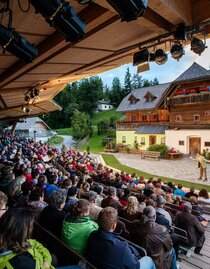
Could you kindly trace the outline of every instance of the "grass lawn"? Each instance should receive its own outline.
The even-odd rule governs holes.
[[[112,133],[105,133],[107,134],[98,135],[94,135],[90,138],[88,142],[80,148],[78,149],[81,151],[86,151],[87,147],[88,146],[89,146],[91,154],[92,153],[98,153],[103,151],[104,147],[102,144],[102,138],[103,138],[109,135],[112,135]]]
[[[60,135],[67,135],[71,136],[72,134],[72,128],[65,128],[61,129],[57,129],[56,132]]]
[[[59,136],[54,136],[50,138],[49,138],[47,142],[50,146],[54,146],[53,145],[62,143],[64,140],[64,138]]]
[[[135,173],[139,176],[141,175],[145,177],[147,179],[154,176],[160,177],[158,175],[150,174],[130,167],[122,164],[117,160],[115,156],[108,154],[102,154],[102,156],[104,160],[107,165],[117,169],[123,171],[130,173]],[[201,184],[184,181],[183,181],[176,179],[170,179],[161,176],[161,177],[164,182],[168,182],[170,181],[175,183],[176,184],[182,183],[183,187],[187,187],[189,188],[194,185],[195,189],[199,190],[205,187],[208,191],[209,193],[210,191],[210,186]]]
[[[93,126],[97,126],[97,124],[100,120],[105,119],[109,120],[112,117],[117,119],[115,120],[118,120],[122,118],[122,114],[115,111],[117,110],[115,108],[110,110],[105,111],[97,112],[94,116],[92,120],[92,124]]]

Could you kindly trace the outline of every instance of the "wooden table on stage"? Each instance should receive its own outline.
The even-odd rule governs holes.
[[[180,159],[182,158],[182,153],[178,152],[174,153],[168,153],[169,156],[171,160]]]

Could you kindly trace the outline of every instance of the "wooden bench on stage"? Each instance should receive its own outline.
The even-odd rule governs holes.
[[[170,160],[181,159],[183,155],[181,154],[183,153],[178,152],[174,153],[171,152],[167,153],[167,154]]]
[[[156,160],[160,160],[160,152],[152,151],[142,151],[141,154],[141,159],[148,158],[155,158]]]

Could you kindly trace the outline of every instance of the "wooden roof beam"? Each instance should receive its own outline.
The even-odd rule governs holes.
[[[203,21],[210,18],[210,1],[208,0],[194,0],[193,3],[193,22],[194,24],[198,24]]]
[[[64,48],[66,49],[73,45],[78,43],[79,41],[72,43],[67,44],[65,41],[63,36],[57,31],[55,31],[37,46],[39,52],[39,56],[32,63],[28,64],[25,63],[21,60],[19,60],[4,72],[1,74],[0,81],[0,88],[1,88],[23,75],[23,74],[32,70],[36,67],[50,59],[52,55],[55,55],[60,52],[60,50]],[[86,21],[87,25],[98,18],[105,13],[108,12],[108,10],[94,3],[89,5],[77,14],[80,16]]]
[[[162,3],[169,9],[174,13],[187,25],[192,25],[193,23],[193,16],[192,5],[192,1],[190,0],[170,0],[161,0]]]

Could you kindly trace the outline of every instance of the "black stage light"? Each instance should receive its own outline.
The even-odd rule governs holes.
[[[199,55],[201,55],[201,53],[205,50],[206,46],[205,42],[204,42],[201,40],[195,37],[192,37],[191,42],[191,50],[195,53]]]
[[[176,60],[179,61],[179,60],[185,53],[182,45],[180,44],[174,44],[171,48],[170,52],[171,52],[172,57]]]
[[[75,42],[76,41],[82,39],[86,30],[86,25],[84,21],[76,14],[74,8],[69,5],[69,3],[63,0],[29,0],[32,5],[34,6],[36,13],[40,13],[44,17],[46,21],[63,35],[67,41]]]
[[[25,102],[29,102],[31,98],[29,97],[31,96],[26,95],[24,98]]]
[[[0,45],[2,46],[3,50],[7,51],[28,63],[32,62],[38,55],[38,49],[35,47],[30,43],[23,37],[18,34],[14,29],[8,28],[2,25],[0,25]]]
[[[137,66],[145,62],[148,62],[149,60],[149,52],[147,48],[145,48],[135,53],[133,57],[133,66]]]
[[[165,64],[168,59],[168,57],[166,53],[161,49],[157,49],[155,53],[155,62],[160,65]]]
[[[34,92],[34,96],[38,96],[40,91],[38,91],[40,90],[36,88],[32,91]]]
[[[142,16],[143,16],[145,10],[146,10],[148,2],[148,0],[120,0],[122,1],[116,0],[107,0],[108,3],[118,12],[122,19],[122,21],[127,21],[127,22],[138,19],[136,18]]]
[[[174,33],[174,39],[177,40],[184,40],[182,41],[186,40],[186,28],[185,24],[182,23],[178,25],[175,32]]]
[[[22,109],[24,113],[28,114],[32,111],[31,110],[28,106],[23,106],[23,108]]]

